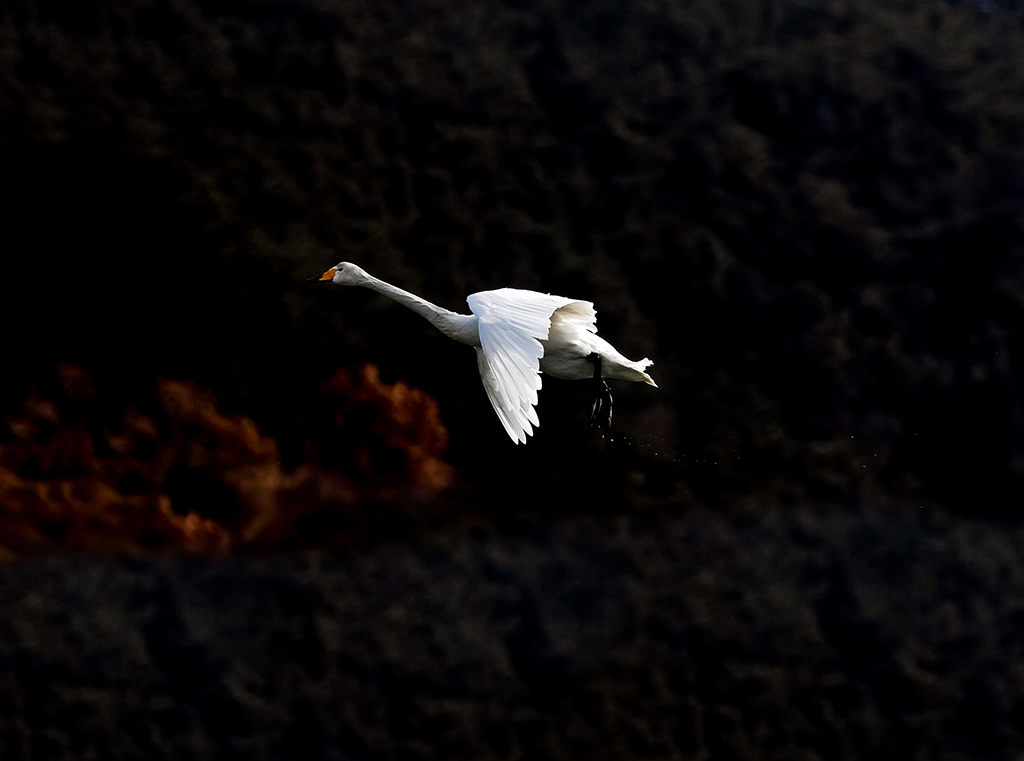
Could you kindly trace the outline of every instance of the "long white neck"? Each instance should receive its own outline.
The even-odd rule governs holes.
[[[389,283],[367,274],[364,286],[390,298],[403,305],[426,319],[444,334],[457,341],[473,346],[480,346],[477,316],[459,314],[443,308]]]

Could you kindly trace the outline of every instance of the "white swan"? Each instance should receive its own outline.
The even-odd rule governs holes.
[[[509,436],[518,443],[524,443],[539,421],[535,409],[541,384],[540,371],[561,379],[593,379],[596,386],[596,397],[591,413],[591,423],[598,422],[606,434],[611,421],[611,393],[603,377],[645,382],[653,386],[657,385],[645,371],[652,360],[629,361],[596,333],[596,312],[592,303],[533,291],[505,288],[472,294],[467,299],[472,315],[459,314],[437,306],[415,295],[372,276],[354,264],[341,262],[318,278],[308,279],[365,287],[389,297],[427,319],[445,335],[476,348],[479,372],[488,397]]]

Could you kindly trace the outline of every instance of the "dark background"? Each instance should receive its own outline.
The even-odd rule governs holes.
[[[6,331],[0,402],[8,422],[23,414],[25,397],[66,398],[60,424],[100,438],[130,405],[152,409],[156,378],[186,379],[213,391],[224,414],[246,416],[277,444],[282,472],[313,466],[365,482],[365,463],[330,450],[321,386],[337,369],[375,363],[385,383],[406,382],[437,400],[453,485],[415,498],[444,504],[442,539],[377,526],[402,549],[361,548],[354,559],[332,555],[309,582],[301,558],[174,566],[174,561],[24,560],[3,573],[10,675],[2,687],[7,751],[28,758],[111,756],[221,757],[251,734],[245,662],[261,673],[265,737],[246,758],[665,757],[1009,757],[1021,751],[1019,510],[1024,493],[1024,12],[1013,3],[623,2],[111,2],[48,4],[2,0],[0,17],[0,218],[3,222],[0,316]],[[595,301],[601,333],[630,358],[651,357],[658,389],[618,383],[611,440],[585,430],[587,386],[545,379],[538,432],[526,447],[513,446],[490,411],[470,352],[404,309],[368,292],[305,282],[342,258],[453,310],[476,290],[514,285]],[[475,671],[380,666],[388,625],[327,623],[349,611],[326,592],[350,579],[366,597],[403,599],[422,628],[399,626],[404,649],[418,652],[452,626],[452,610],[423,603],[427,590],[481,584],[480,661],[508,676],[485,695],[464,692]],[[291,615],[251,597],[224,616],[257,627],[231,656],[192,617],[207,609],[181,591],[203,583],[230,602],[255,578],[282,590],[319,589]],[[172,496],[175,510],[223,520],[210,479],[183,490],[179,482],[146,487]],[[88,657],[93,603],[110,583],[118,646],[105,657]],[[59,734],[88,708],[123,718],[121,696],[136,688],[158,696],[143,717]],[[360,702],[339,675],[362,663],[382,702],[358,721],[339,707]],[[103,399],[84,412],[57,379],[58,362],[84,368]],[[137,651],[139,667],[104,698],[67,697]],[[413,592],[373,581],[388,551],[421,569]],[[76,483],[75,467],[34,460],[9,471],[34,483]],[[40,655],[39,640],[86,627],[62,660]],[[236,724],[189,724],[176,711],[237,713]],[[288,682],[304,648],[326,648],[322,664]],[[32,607],[40,588],[54,590],[67,620]],[[381,435],[373,418],[350,420],[346,437]],[[463,745],[444,745],[453,715],[468,721]],[[416,696],[451,702],[430,725]],[[487,571],[504,542],[518,542],[505,571]],[[597,544],[583,559],[566,549],[582,535]],[[259,645],[293,632],[297,652]],[[718,587],[698,594],[686,582],[708,575]],[[471,560],[426,562],[461,546]],[[609,741],[575,745],[566,738],[598,732]],[[304,751],[279,739],[290,731],[312,744]],[[744,635],[729,634],[731,616],[748,617]],[[641,724],[628,731],[606,717],[606,710]],[[101,581],[81,587],[81,562]],[[176,687],[181,662],[198,670]],[[548,615],[551,594],[570,611]],[[22,516],[9,489],[2,509]],[[360,630],[376,644],[358,655]],[[473,734],[495,724],[500,741]],[[163,699],[174,716],[154,720]]]

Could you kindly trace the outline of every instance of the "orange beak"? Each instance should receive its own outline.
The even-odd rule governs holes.
[[[333,280],[334,275],[336,274],[337,270],[336,268],[331,268],[324,273],[319,279],[321,281],[328,281]]]

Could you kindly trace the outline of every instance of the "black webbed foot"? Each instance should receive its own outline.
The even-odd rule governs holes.
[[[588,427],[596,425],[601,429],[602,437],[606,437],[610,428],[612,416],[612,398],[609,386],[601,379],[598,384],[597,395],[592,405],[590,418],[588,422]]]
[[[595,398],[591,408],[591,412],[587,427],[596,425],[601,429],[602,437],[607,436],[612,421],[612,397],[610,388],[601,376],[601,359],[595,352],[586,357],[595,367],[593,378],[595,389]]]

